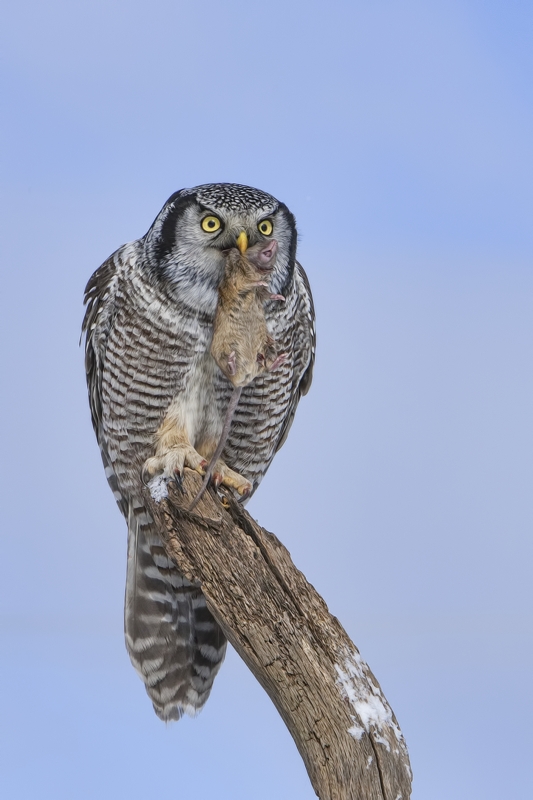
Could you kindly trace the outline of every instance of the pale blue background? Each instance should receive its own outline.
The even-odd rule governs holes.
[[[236,181],[261,187],[285,201],[298,217],[301,255],[315,292],[318,321],[318,356],[313,391],[302,403],[291,435],[251,505],[252,513],[279,536],[368,659],[400,721],[411,752],[416,800],[528,800],[532,797],[531,480],[531,326],[533,182],[532,43],[533,5],[527,0],[410,0],[170,2],[19,0],[4,7],[0,35],[3,98],[1,203],[2,509],[0,795],[10,800],[173,797],[308,800],[314,796],[296,749],[268,698],[233,652],[229,656],[201,717],[166,727],[157,720],[125,653],[121,631],[126,529],[107,487],[90,424],[79,341],[82,290],[90,274],[116,247],[143,234],[168,196],[178,188],[211,181]],[[338,507],[334,515],[318,498],[318,486]]]

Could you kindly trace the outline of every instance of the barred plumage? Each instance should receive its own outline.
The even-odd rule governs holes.
[[[84,320],[88,390],[93,423],[110,487],[128,523],[128,563],[125,611],[125,630],[127,649],[158,714],[164,720],[177,719],[184,713],[195,715],[205,703],[225,652],[226,640],[206,606],[201,590],[182,577],[167,558],[154,522],[143,503],[141,474],[158,447],[161,464],[181,451],[176,442],[162,451],[161,429],[164,423],[197,457],[210,456],[219,435],[232,388],[209,353],[219,283],[224,271],[224,250],[235,245],[239,233],[244,230],[251,244],[262,239],[257,225],[267,217],[273,222],[279,252],[269,288],[285,296],[286,303],[266,302],[265,311],[269,332],[289,358],[278,371],[261,375],[244,389],[223,454],[225,464],[257,488],[273,457],[287,436],[300,397],[310,386],[314,356],[314,312],[310,289],[303,269],[295,262],[296,234],[294,219],[286,207],[268,194],[235,184],[212,184],[172,194],[144,238],[119,248],[92,276],[86,288],[87,309]],[[200,223],[207,213],[216,215],[222,225],[214,234],[203,230]]]

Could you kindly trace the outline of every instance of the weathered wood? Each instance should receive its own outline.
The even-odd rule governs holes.
[[[229,640],[272,699],[292,735],[305,764],[316,793],[321,800],[408,800],[411,792],[411,773],[407,749],[401,731],[376,679],[336,618],[331,616],[325,603],[292,562],[289,553],[276,537],[259,526],[240,505],[228,496],[226,508],[210,489],[192,513],[186,510],[201,485],[201,477],[186,469],[183,494],[171,487],[169,498],[156,503],[147,493],[147,501],[161,524],[166,552],[188,579],[200,583],[210,609]]]

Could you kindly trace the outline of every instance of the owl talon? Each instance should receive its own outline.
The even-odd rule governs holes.
[[[213,474],[213,483],[216,489],[221,485],[234,490],[245,500],[251,494],[252,488],[252,483],[240,474],[232,470],[220,459],[216,465],[216,470]]]
[[[154,476],[150,475],[145,463],[142,468],[141,471],[141,481],[145,487],[149,488],[148,487],[149,482]]]
[[[184,494],[185,493],[183,485],[183,478],[181,473],[177,470],[175,470],[174,473],[173,479],[177,487],[182,494]]]
[[[142,469],[142,479],[145,486],[155,475],[161,475],[167,480],[173,480],[179,485],[182,479],[184,467],[192,469],[203,475],[207,466],[207,461],[189,444],[181,444],[181,443],[159,451],[156,455],[146,460]]]

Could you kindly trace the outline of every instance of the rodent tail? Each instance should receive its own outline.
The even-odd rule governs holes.
[[[226,413],[222,430],[218,444],[206,470],[202,484],[198,493],[189,507],[189,511],[193,510],[205,492],[208,486],[216,464],[221,455],[227,440],[235,410],[239,402],[242,391],[242,386],[235,387],[231,396]]]

